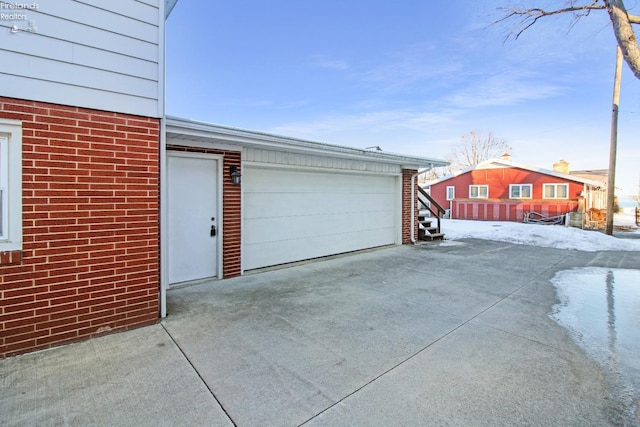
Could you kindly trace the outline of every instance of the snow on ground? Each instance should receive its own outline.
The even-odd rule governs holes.
[[[640,251],[640,239],[624,239],[607,235],[602,232],[558,225],[545,225],[508,222],[443,219],[441,227],[448,240],[455,240],[465,238],[473,238],[509,242],[519,244],[547,247],[588,251],[618,250],[623,251]],[[634,228],[629,233],[640,234],[640,230],[635,226],[632,210],[626,210],[621,214],[615,215],[614,224]]]

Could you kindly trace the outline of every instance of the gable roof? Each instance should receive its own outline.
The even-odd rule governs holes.
[[[603,187],[607,185],[602,182],[573,175],[527,165],[500,158],[495,158],[493,159],[489,159],[451,174],[428,182],[424,185],[432,185],[449,180],[456,177],[475,170],[489,169],[493,166],[500,168],[517,168],[555,177],[571,181],[585,184],[596,187]]]
[[[165,20],[166,20],[175,6],[178,0],[164,0],[165,2]]]
[[[430,169],[436,167],[446,166],[450,163],[443,160],[437,159],[350,147],[300,139],[278,135],[223,126],[202,122],[167,116],[166,121],[166,136],[178,139],[186,139],[204,142],[213,142],[237,145],[243,147],[251,147],[309,154],[322,155],[337,158],[342,158],[400,165],[405,169]]]

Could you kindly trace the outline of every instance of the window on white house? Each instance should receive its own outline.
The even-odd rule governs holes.
[[[568,184],[543,184],[543,198],[548,199],[568,199],[568,194],[569,188]]]
[[[512,184],[509,186],[510,192],[510,199],[528,199],[532,198],[532,184]]]
[[[4,136],[0,135],[0,240],[4,240],[8,224],[8,215],[5,211],[8,206],[8,138]]]
[[[22,133],[20,121],[0,119],[0,250],[11,250],[22,249]]]
[[[455,186],[447,186],[446,189],[446,199],[447,201],[454,200],[455,198]]]
[[[488,198],[488,186],[486,185],[470,185],[469,188],[469,198]]]

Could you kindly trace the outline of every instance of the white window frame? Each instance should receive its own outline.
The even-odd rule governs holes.
[[[455,198],[455,186],[447,186],[446,189],[446,200],[449,201],[454,200]]]
[[[472,199],[487,199],[489,196],[489,186],[487,185],[469,185],[469,198]],[[472,194],[473,188],[477,188],[477,191],[478,195],[477,196],[473,196]],[[484,196],[480,193],[482,193],[481,189],[485,189],[485,194]]]
[[[533,192],[532,184],[510,184],[509,187],[509,198],[512,199],[531,199],[532,197],[532,190]],[[529,190],[529,196],[522,196],[522,189],[524,188],[528,188]],[[513,191],[516,188],[518,188],[518,196],[514,196]]]
[[[0,209],[2,225],[0,232],[0,251],[22,250],[22,124],[18,120],[0,119],[0,185],[2,201]]]
[[[543,191],[542,195],[543,199],[568,199],[569,197],[569,184],[565,183],[551,183],[549,184],[543,184]],[[566,188],[566,192],[565,190],[566,196],[564,197],[559,197],[557,196],[559,187],[563,187]],[[553,196],[549,197],[548,198],[546,189],[549,187],[553,187]]]

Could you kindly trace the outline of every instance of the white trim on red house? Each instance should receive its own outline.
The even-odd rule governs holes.
[[[509,199],[520,200],[528,199],[532,199],[533,189],[533,184],[529,183],[521,183],[519,184],[509,184]],[[513,189],[518,187],[518,195],[517,197],[513,195]],[[528,196],[523,196],[523,188],[528,188]]]
[[[475,184],[471,184],[473,185],[469,185],[469,195],[468,195],[470,199],[485,199],[489,198],[489,186],[486,184],[480,184],[482,185]],[[477,193],[476,195],[473,195],[473,189],[475,189]],[[486,188],[486,191],[481,191]]]
[[[569,184],[565,183],[542,183],[542,198],[550,200],[558,200],[569,199],[569,194],[568,196],[569,188]],[[546,196],[546,187],[553,187],[553,197]],[[561,197],[558,196],[558,188],[563,187],[565,195]]]

